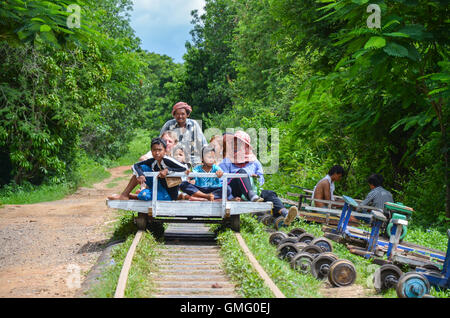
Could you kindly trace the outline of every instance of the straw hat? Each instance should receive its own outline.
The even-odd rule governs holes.
[[[252,150],[252,147],[250,143],[251,139],[249,135],[246,132],[242,131],[236,131],[234,135],[234,138],[236,138],[248,145]]]

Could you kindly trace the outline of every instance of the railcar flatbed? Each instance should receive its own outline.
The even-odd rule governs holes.
[[[137,200],[106,200],[107,207],[138,212],[137,224],[139,229],[145,228],[148,222],[180,222],[180,218],[186,219],[182,222],[191,223],[214,223],[223,222],[230,225],[233,230],[239,231],[240,215],[247,213],[254,213],[271,211],[273,206],[272,202],[227,201],[227,180],[231,178],[244,178],[249,176],[246,174],[236,174],[224,173],[220,179],[222,180],[222,201],[189,201],[185,200],[171,201],[157,201],[157,177],[160,172],[144,172],[145,177],[153,177],[153,187],[152,191],[153,195],[151,201]],[[190,173],[188,177],[218,177],[213,173]],[[186,177],[186,173],[173,173],[167,176],[174,177]]]

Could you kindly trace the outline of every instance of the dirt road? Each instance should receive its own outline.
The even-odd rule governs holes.
[[[92,188],[79,188],[76,193],[61,200],[27,205],[5,205],[0,211],[0,297],[74,297],[87,273],[95,263],[111,234],[107,232],[108,225],[116,216],[114,210],[107,208],[105,204],[106,196],[119,191],[124,188],[130,176],[126,172],[129,166],[110,169],[111,177],[97,184]]]

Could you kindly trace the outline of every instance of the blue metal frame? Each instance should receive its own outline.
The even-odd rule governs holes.
[[[429,272],[427,269],[419,267],[416,268],[416,271],[424,275],[430,283],[432,285],[436,287],[446,289],[450,288],[450,228],[447,232],[448,238],[449,236],[446,255],[444,263],[443,268],[440,274],[436,273]]]
[[[344,195],[343,198],[345,203],[336,229],[330,231],[335,234],[340,235],[345,238],[346,237],[367,241],[368,246],[367,249],[368,253],[364,257],[368,258],[372,257],[376,247],[377,246],[388,248],[387,257],[391,256],[392,250],[392,243],[379,240],[379,234],[383,222],[374,218],[372,224],[371,232],[363,231],[364,235],[360,235],[353,233],[349,230],[354,227],[348,226],[353,206],[355,209],[358,205],[355,200],[350,197]],[[420,253],[420,254],[427,255],[444,262],[447,259],[443,255],[408,247],[398,243],[397,248],[404,251]],[[394,236],[396,232],[396,225],[393,228]]]

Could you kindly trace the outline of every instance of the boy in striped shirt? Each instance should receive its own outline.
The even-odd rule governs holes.
[[[153,177],[145,177],[143,172],[155,172],[159,171],[158,179],[159,189],[165,189],[171,200],[177,200],[179,186],[168,187],[165,177],[169,175],[170,172],[183,172],[187,170],[187,166],[170,157],[166,156],[166,150],[167,146],[164,140],[158,137],[159,138],[153,138],[151,142],[151,149],[153,158],[148,159],[137,163],[132,166],[133,174],[127,186],[120,195],[116,194],[108,197],[109,200],[127,200],[134,197],[134,195],[130,195],[131,191],[138,185],[140,184],[142,188],[152,189]],[[158,200],[160,197],[160,193],[158,193]]]

